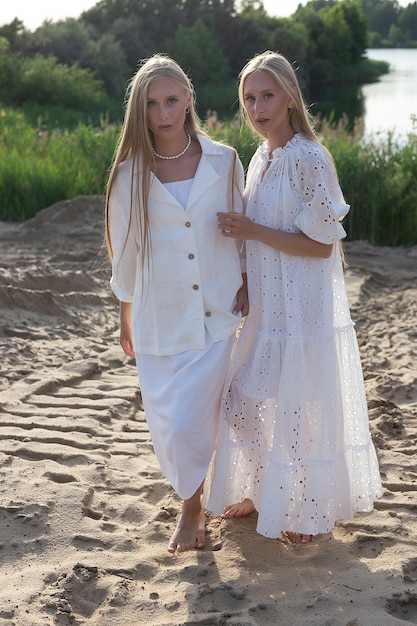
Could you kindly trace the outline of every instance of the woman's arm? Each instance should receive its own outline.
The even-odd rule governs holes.
[[[325,244],[316,241],[308,237],[303,233],[289,233],[255,223],[243,214],[218,212],[218,226],[223,236],[243,240],[257,240],[264,244],[288,254],[298,256],[306,256],[327,258],[332,254],[333,244]]]

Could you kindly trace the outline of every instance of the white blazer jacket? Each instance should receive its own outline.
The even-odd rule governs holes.
[[[204,349],[206,328],[215,343],[234,333],[240,322],[240,315],[232,314],[237,292],[242,284],[242,272],[246,270],[238,252],[239,242],[222,236],[217,226],[216,212],[221,211],[243,211],[243,167],[231,148],[198,135],[202,153],[185,209],[181,206],[158,179],[152,174],[149,201],[151,256],[149,267],[141,268],[138,223],[138,206],[133,206],[132,218],[130,208],[132,161],[129,159],[120,165],[109,202],[109,227],[114,256],[112,267],[111,287],[120,301],[133,302],[132,313],[133,347],[137,354],[169,355],[192,349]],[[232,194],[232,179],[235,186]]]

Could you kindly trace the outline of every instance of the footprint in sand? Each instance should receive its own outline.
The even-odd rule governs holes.
[[[405,582],[417,583],[417,558],[413,558],[403,564],[403,577]]]
[[[40,550],[43,539],[46,539],[49,532],[50,527],[48,519],[50,512],[48,505],[31,504],[11,501],[7,506],[0,507],[0,522],[2,530],[2,544],[0,544],[1,553],[4,558],[7,554],[20,555],[36,550]]]
[[[417,624],[417,594],[414,592],[409,592],[407,591],[402,593],[394,594],[392,598],[388,599],[386,603],[386,611],[392,616],[410,623]]]

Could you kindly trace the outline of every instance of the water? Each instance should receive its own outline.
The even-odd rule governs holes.
[[[396,135],[404,137],[413,129],[411,115],[417,116],[417,49],[369,49],[366,54],[370,59],[386,61],[390,64],[390,72],[382,76],[379,82],[362,86],[361,93],[364,103],[364,115],[365,133],[385,133],[391,131]]]
[[[324,117],[338,119],[344,114],[352,121],[356,118],[363,118],[365,135],[386,134],[392,131],[396,137],[405,139],[409,132],[413,130],[412,115],[417,115],[417,49],[369,49],[366,54],[370,59],[387,61],[390,65],[390,72],[382,76],[378,82],[361,86],[354,84],[343,84],[320,86],[307,95],[307,102],[312,103],[311,111],[315,115],[320,113]]]

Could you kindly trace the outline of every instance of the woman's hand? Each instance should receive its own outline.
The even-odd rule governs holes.
[[[132,303],[128,302],[120,302],[120,333],[119,342],[122,348],[126,355],[132,358],[135,358],[135,353],[133,349],[132,332],[131,318],[132,316]]]
[[[256,239],[256,232],[259,225],[254,222],[244,215],[245,214],[230,212],[217,212],[218,222],[218,227],[221,231],[221,234],[225,237],[229,237],[241,240]]]
[[[242,317],[245,317],[249,312],[249,306],[247,284],[247,274],[242,274],[243,283],[241,288],[238,291],[236,295],[236,303],[233,312],[234,314],[241,313]]]

